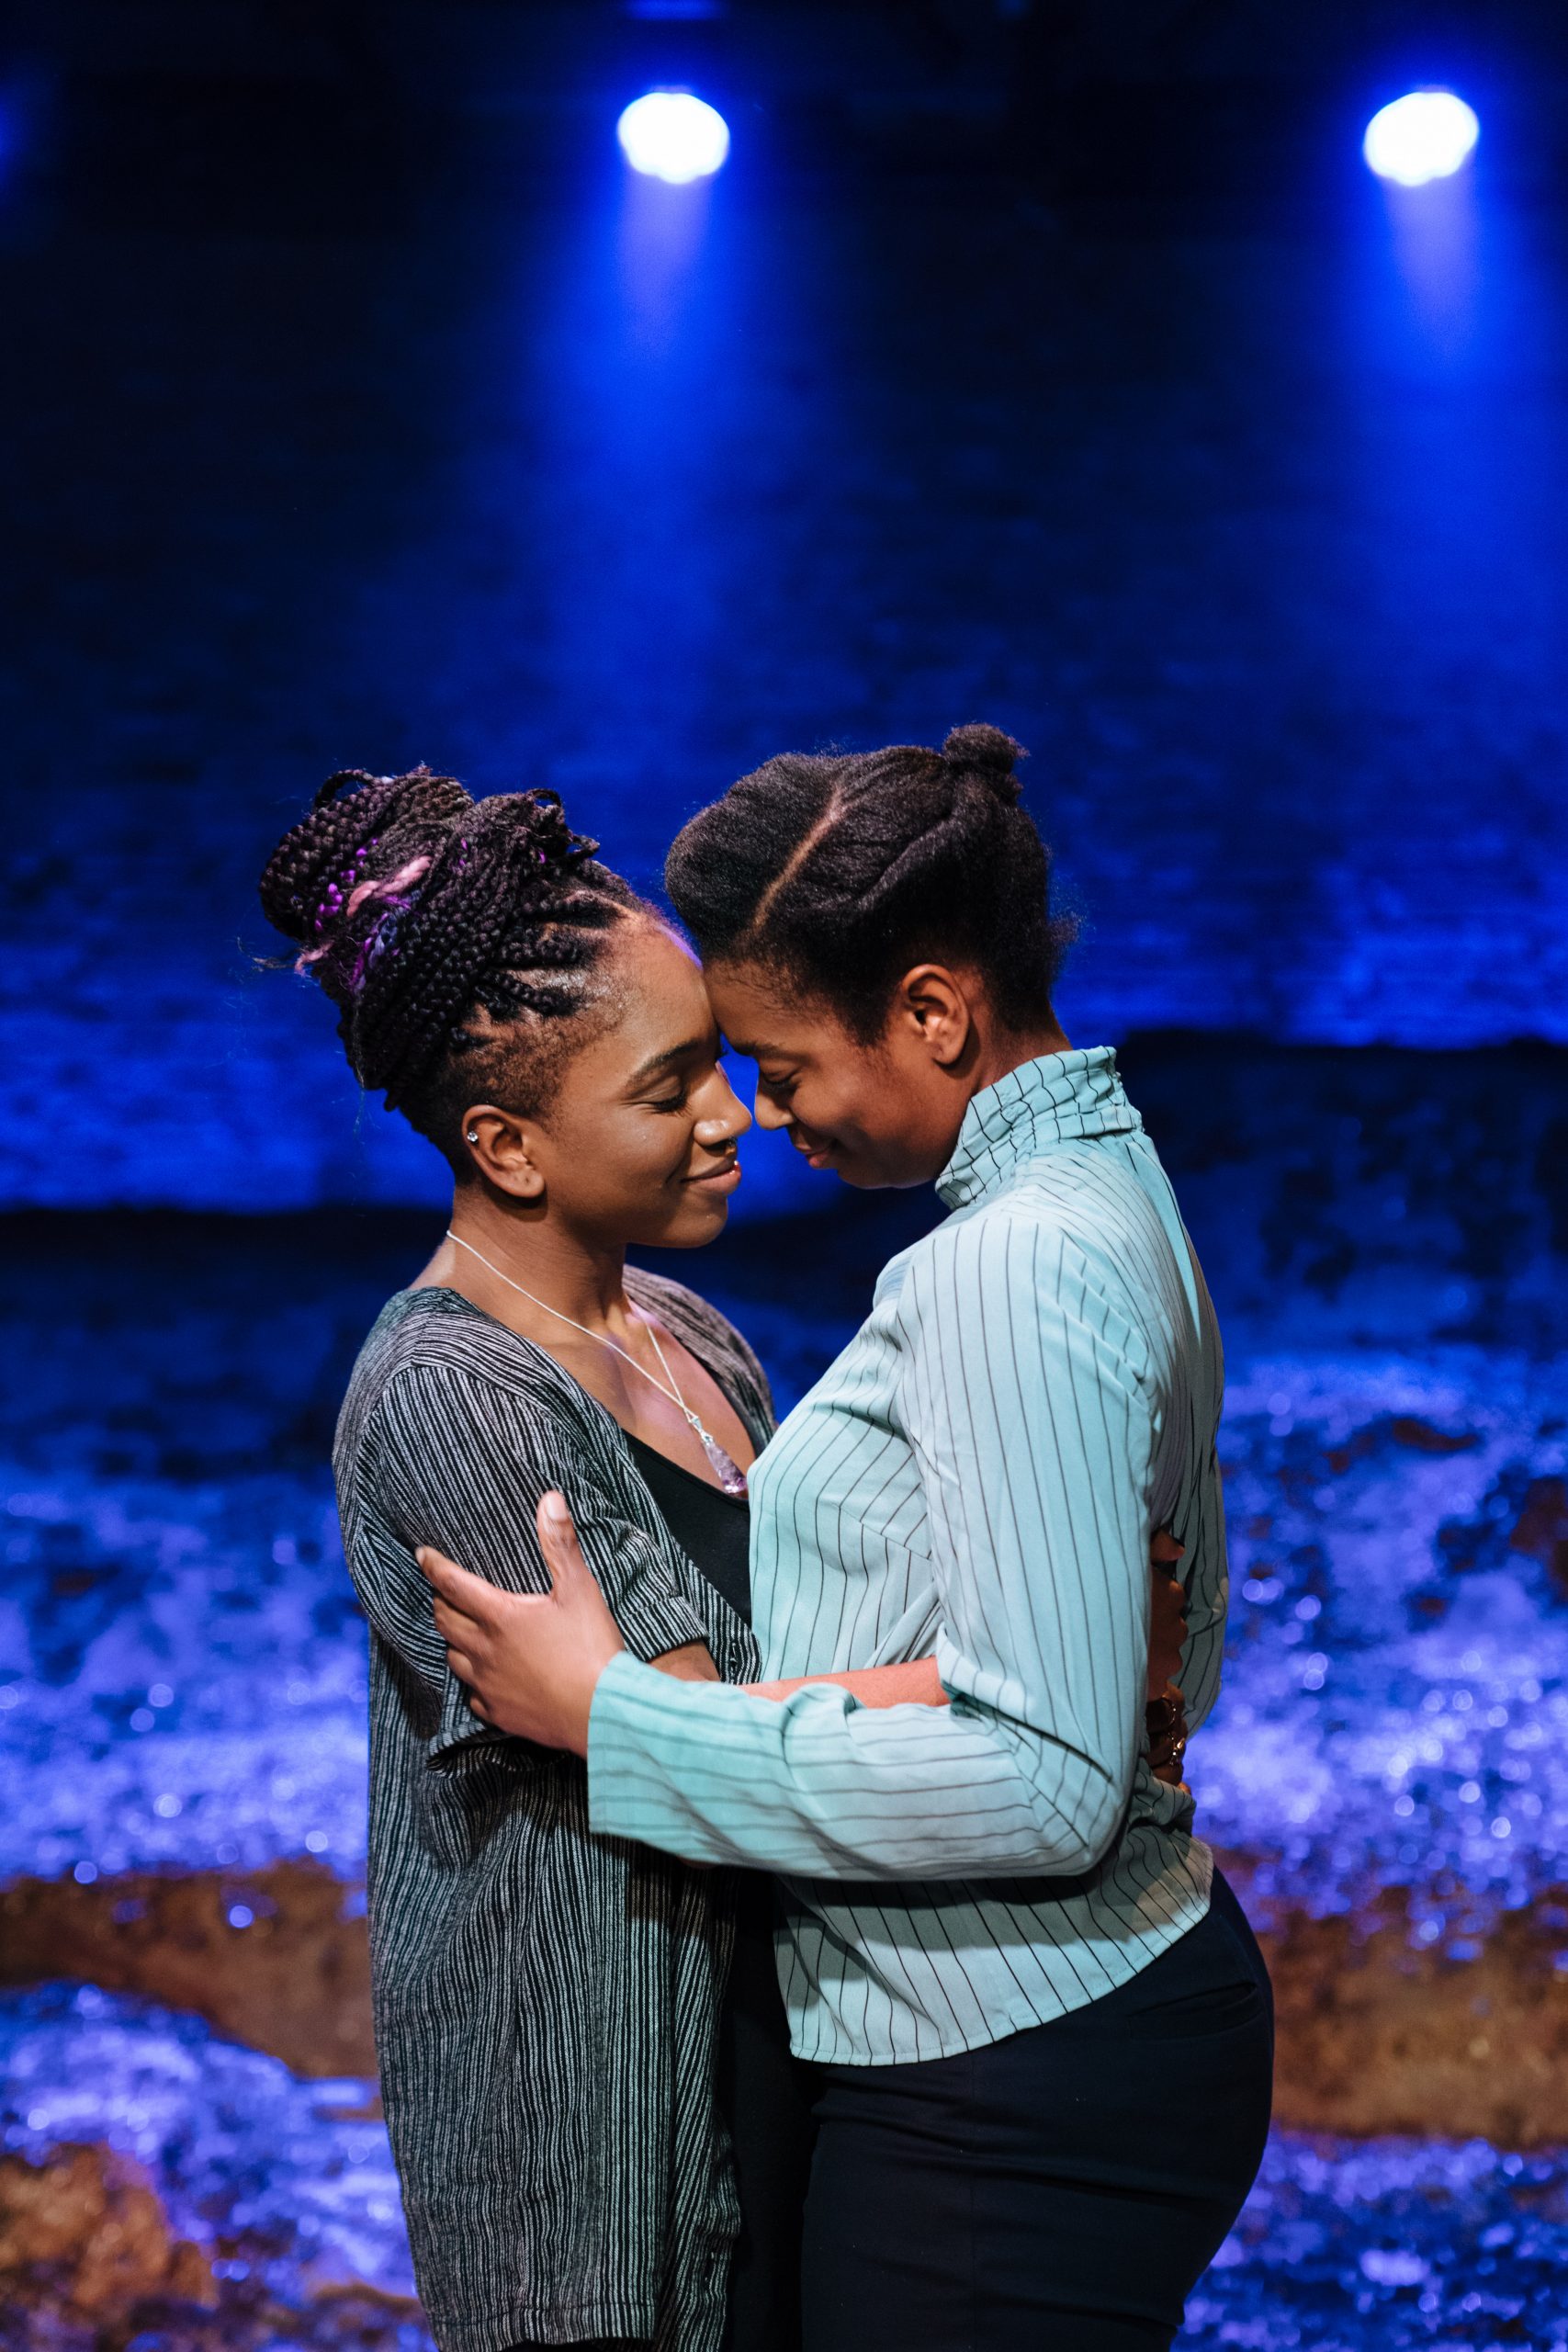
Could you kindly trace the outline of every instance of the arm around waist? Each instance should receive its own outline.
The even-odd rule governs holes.
[[[1093,1867],[1111,1847],[1125,1806],[1122,1792],[1093,1761],[962,1700],[947,1710],[919,1703],[864,1709],[844,1690],[816,1682],[781,1702],[719,1685],[678,1686],[622,1652],[600,1674],[590,1717],[588,1749],[591,1817],[595,1830],[637,1839],[697,1861],[728,1862],[829,1879],[939,1880],[1006,1875],[1076,1875]]]

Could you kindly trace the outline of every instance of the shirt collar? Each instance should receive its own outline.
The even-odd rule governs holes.
[[[996,1190],[1019,1168],[1062,1142],[1139,1130],[1143,1122],[1124,1093],[1111,1046],[1048,1054],[1021,1065],[976,1094],[968,1104],[953,1153],[937,1181],[937,1193],[951,1210],[965,1205]]]

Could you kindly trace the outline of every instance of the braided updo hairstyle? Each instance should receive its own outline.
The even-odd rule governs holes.
[[[705,959],[750,963],[827,1003],[863,1043],[882,1035],[896,980],[926,957],[978,970],[1001,1023],[1020,1031],[1051,1016],[1051,992],[1075,925],[1049,911],[1050,854],[1020,802],[1020,746],[994,726],[974,725],[953,729],[940,751],[900,745],[862,754],[782,754],[742,778],[685,826],[669,852],[665,879],[670,897]]]
[[[294,968],[310,973],[339,1009],[339,1033],[355,1076],[443,1151],[461,1182],[473,1174],[460,1128],[466,1110],[487,1098],[525,1116],[541,1112],[567,1056],[597,1031],[615,1000],[604,968],[611,931],[626,915],[648,911],[626,882],[593,858],[597,843],[571,831],[556,793],[532,790],[475,801],[458,782],[422,768],[390,778],[350,770],[332,776],[268,860],[259,888],[267,919],[299,947]]]

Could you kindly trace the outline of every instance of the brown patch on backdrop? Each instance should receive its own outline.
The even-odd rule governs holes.
[[[141,1873],[79,1885],[73,1880],[22,1879],[0,1894],[0,1982],[16,1984],[63,1977],[142,1996],[201,2016],[225,2037],[281,2057],[293,2071],[306,2076],[373,2075],[376,2063],[370,2028],[368,1953],[365,1920],[344,1916],[349,1889],[319,1864],[300,1860],[256,1873]],[[230,1924],[237,1906],[252,1915],[243,1928]]]
[[[97,2145],[62,2144],[37,2165],[20,2156],[0,2157],[0,2288],[11,2312],[37,2310],[109,2331],[120,2330],[142,2304],[175,2301],[214,2310],[219,2292],[206,2256],[193,2242],[175,2239],[159,2197],[142,2168],[128,2156]]]
[[[1485,2138],[1499,2146],[1529,2149],[1560,2143],[1568,2100],[1568,1976],[1554,1965],[1568,1923],[1568,1891],[1556,1890],[1525,1911],[1503,1915],[1468,1962],[1413,1947],[1404,1901],[1391,1891],[1369,1911],[1324,1919],[1280,1903],[1252,1905],[1275,1984],[1279,2023],[1276,2119],[1286,2127],[1355,2137],[1395,2132]],[[15,1984],[64,1976],[193,2011],[230,2039],[280,2057],[301,2076],[373,2075],[366,1920],[346,1913],[344,1886],[321,1866],[299,1862],[252,1875],[141,1875],[79,1887],[72,1882],[20,1881],[0,1896],[0,1979]],[[1220,1857],[1245,1900],[1250,1874],[1247,1856]],[[227,1920],[236,1902],[254,1912],[253,1925],[237,1931]]]

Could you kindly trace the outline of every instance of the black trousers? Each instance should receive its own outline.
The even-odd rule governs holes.
[[[772,1878],[744,1872],[740,1883],[736,1949],[720,2034],[717,2094],[731,2136],[742,2223],[731,2269],[725,2352],[800,2352],[802,2230],[814,2133],[811,2071],[792,2057],[773,1948],[776,1899]]]
[[[954,2058],[889,2067],[817,2068],[816,2140],[807,2206],[803,2273],[805,2352],[1166,2352],[1182,2320],[1184,2301],[1235,2221],[1259,2165],[1268,2130],[1272,2078],[1272,2002],[1263,1959],[1233,1893],[1218,1875],[1208,1917],[1127,1985],[1068,2016]]]

